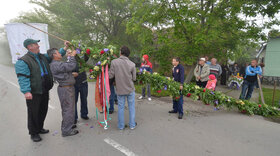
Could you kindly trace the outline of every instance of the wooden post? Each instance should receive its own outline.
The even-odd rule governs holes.
[[[275,97],[276,89],[276,80],[274,78],[274,87],[272,101],[272,105],[274,106]]]
[[[265,104],[264,97],[263,95],[261,82],[259,76],[257,76],[258,83],[260,91],[261,98],[262,104]]]

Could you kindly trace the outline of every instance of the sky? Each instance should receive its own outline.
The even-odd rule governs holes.
[[[10,22],[8,21],[19,16],[21,12],[26,12],[31,11],[36,7],[37,7],[36,5],[29,3],[29,0],[1,0],[0,5],[0,17],[1,15],[0,22],[0,27],[1,27],[5,26],[3,25]]]

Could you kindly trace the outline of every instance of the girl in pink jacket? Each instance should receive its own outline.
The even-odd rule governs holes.
[[[216,79],[215,75],[211,74],[210,76],[209,74],[209,79],[206,86],[207,89],[215,91],[216,83],[217,83],[217,79]]]

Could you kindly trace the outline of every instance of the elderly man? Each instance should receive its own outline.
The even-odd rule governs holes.
[[[45,55],[40,53],[40,47],[37,43],[41,40],[27,39],[23,43],[24,47],[28,49],[28,52],[16,62],[15,66],[15,70],[18,78],[18,84],[19,82],[21,92],[24,94],[26,101],[27,105],[28,121],[28,128],[31,138],[34,142],[38,142],[42,140],[39,134],[45,134],[49,132],[49,130],[44,129],[44,121],[46,117],[48,109],[49,94],[49,90],[53,87],[53,77],[49,65],[50,60],[47,54]],[[65,47],[59,52],[63,55],[65,54],[68,47],[65,41]]]
[[[115,78],[116,84],[116,92],[118,100],[118,128],[122,131],[125,127],[124,115],[125,101],[127,98],[129,110],[129,123],[130,129],[135,129],[135,128],[137,124],[135,121],[135,93],[134,82],[132,81],[136,81],[136,71],[135,64],[131,61],[129,59],[130,51],[128,47],[124,46],[121,49],[120,57],[118,59],[114,59],[111,63],[111,65],[109,73],[109,78],[111,79]]]
[[[218,78],[222,73],[222,69],[220,65],[218,64],[217,63],[217,59],[216,58],[212,58],[211,60],[211,64],[209,66],[210,70],[210,74],[216,75],[215,76],[217,80]]]
[[[62,135],[63,137],[75,135],[79,133],[79,131],[73,129],[75,118],[75,90],[74,86],[75,84],[75,80],[74,75],[76,75],[76,73],[72,73],[72,72],[76,67],[76,61],[75,59],[76,53],[75,49],[72,53],[68,53],[69,59],[67,62],[62,62],[62,57],[61,55],[56,48],[52,48],[47,51],[49,57],[53,59],[53,60],[50,65],[51,70],[55,81],[56,81],[60,84],[59,85],[57,89],[60,102],[62,111],[62,122],[61,127]]]
[[[205,88],[207,83],[209,74],[210,74],[210,70],[208,64],[206,64],[206,59],[204,58],[200,58],[199,62],[194,71],[194,75],[196,79],[196,83],[199,87],[204,88]]]

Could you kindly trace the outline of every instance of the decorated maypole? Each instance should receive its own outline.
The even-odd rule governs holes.
[[[110,93],[109,74],[109,67],[112,59],[115,59],[114,52],[116,48],[115,47],[110,45],[106,48],[101,50],[87,47],[76,41],[72,41],[73,46],[76,47],[77,55],[77,59],[80,65],[80,70],[81,72],[85,71],[89,71],[89,79],[96,79],[95,92],[95,97],[96,115],[99,125],[105,129],[109,128],[108,127],[108,120],[112,120],[109,116],[109,100],[111,92]],[[85,57],[85,55],[93,60],[94,64],[85,62],[83,58]],[[99,121],[98,116],[99,113],[103,114],[104,120],[105,121]]]

